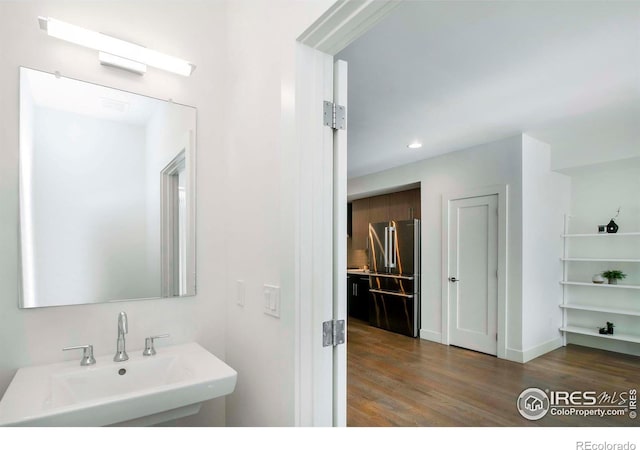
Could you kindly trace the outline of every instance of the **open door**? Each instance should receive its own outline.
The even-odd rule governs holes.
[[[347,64],[342,60],[334,64],[333,56],[301,44],[298,49],[298,70],[307,76],[300,77],[306,82],[297,85],[298,96],[296,108],[305,110],[305,116],[310,116],[300,134],[305,137],[304,152],[300,155],[301,173],[306,174],[300,181],[301,191],[300,196],[301,222],[299,226],[300,239],[311,251],[300,252],[300,299],[298,317],[300,322],[299,339],[296,348],[298,370],[296,374],[298,411],[295,423],[302,426],[346,426],[346,344],[337,342],[346,334],[346,269],[347,186],[346,122]]]
[[[361,1],[349,0],[337,2],[308,28],[297,40],[295,101],[297,150],[289,155],[299,163],[297,232],[296,241],[296,318],[295,423],[299,426],[346,426],[347,379],[346,338],[347,295],[346,278],[347,174],[347,63],[343,61],[334,62],[334,55],[385,17],[399,2],[392,0],[373,0]],[[334,338],[344,335],[345,343],[337,344]]]

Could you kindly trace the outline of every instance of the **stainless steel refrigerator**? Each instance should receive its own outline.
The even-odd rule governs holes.
[[[420,219],[394,221],[369,224],[369,261],[370,275],[369,279],[370,289],[369,320],[371,325],[415,338],[419,333],[420,305]]]

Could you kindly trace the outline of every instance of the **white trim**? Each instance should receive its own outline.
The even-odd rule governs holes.
[[[385,0],[339,0],[333,5],[304,32],[298,39],[302,44],[331,55],[335,55],[356,39],[372,28],[391,12],[401,2]]]
[[[526,363],[536,358],[552,351],[563,346],[564,345],[562,337],[557,337],[548,341],[530,348],[524,351],[507,348],[505,359],[520,363]]]
[[[346,281],[347,263],[347,241],[344,236],[347,228],[347,138],[348,122],[344,130],[334,130],[333,135],[333,307],[334,319],[347,319],[347,285]],[[333,348],[333,425],[347,427],[347,347],[346,343]],[[333,99],[334,103],[348,108],[347,83],[348,83],[347,62],[339,60],[334,62]]]
[[[161,283],[162,297],[187,296],[192,296],[197,294],[196,265],[196,182],[195,149],[194,130],[189,130],[184,136],[178,152],[160,173],[161,208]],[[177,173],[178,167],[183,164],[186,177],[186,209],[185,213],[186,227],[186,255],[185,266],[178,269],[185,275],[184,286],[185,292],[175,293],[179,285],[179,280],[175,279],[176,271],[174,267],[178,258],[174,253],[176,225],[173,221],[176,217],[175,211],[166,206],[175,201],[174,195],[177,190]]]
[[[172,297],[178,295],[179,275],[177,266],[179,263],[176,245],[178,238],[178,200],[177,196],[178,192],[178,174],[181,169],[186,170],[186,154],[184,146],[177,154],[165,167],[161,172],[161,207],[160,205],[161,219],[161,294],[162,297]]]
[[[442,343],[449,346],[449,284],[448,280],[449,254],[449,217],[450,201],[492,195],[498,195],[498,306],[497,331],[498,335],[497,350],[497,358],[512,359],[508,357],[507,340],[507,314],[508,262],[507,258],[508,252],[508,185],[496,185],[467,190],[462,193],[456,193],[442,194],[442,228],[441,232],[442,246],[442,264],[441,309]]]
[[[563,338],[559,336],[548,341],[528,349],[522,352],[522,362],[525,363],[530,361],[538,357],[554,350],[563,346]]]
[[[442,333],[430,330],[422,329],[420,329],[419,336],[421,339],[431,341],[438,343],[442,343]]]
[[[509,348],[507,348],[505,352],[505,356],[504,359],[511,361],[520,363],[524,363],[524,356],[523,351]]]
[[[331,426],[333,422],[333,401],[331,393],[333,382],[333,349],[322,347],[322,322],[333,319],[333,150],[333,131],[327,127],[322,126],[323,114],[323,100],[333,100],[333,57],[298,43],[296,51],[297,67],[296,94],[297,152],[291,156],[297,158],[298,167],[296,208],[295,243],[296,266],[295,275],[295,395],[294,418],[296,426]]]

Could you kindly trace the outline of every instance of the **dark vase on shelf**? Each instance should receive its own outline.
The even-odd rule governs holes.
[[[607,233],[617,233],[619,226],[615,223],[613,219],[611,219],[607,226]]]

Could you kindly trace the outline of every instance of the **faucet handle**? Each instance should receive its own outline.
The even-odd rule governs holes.
[[[83,356],[80,363],[81,366],[87,366],[94,365],[96,362],[93,352],[93,345],[86,345],[66,347],[61,350],[65,351],[79,349],[83,349]]]
[[[156,351],[154,347],[154,340],[160,338],[167,338],[171,335],[167,334],[161,334],[163,335],[159,335],[148,337],[145,340],[145,348],[143,352],[144,357],[145,356],[151,356],[156,354]]]

